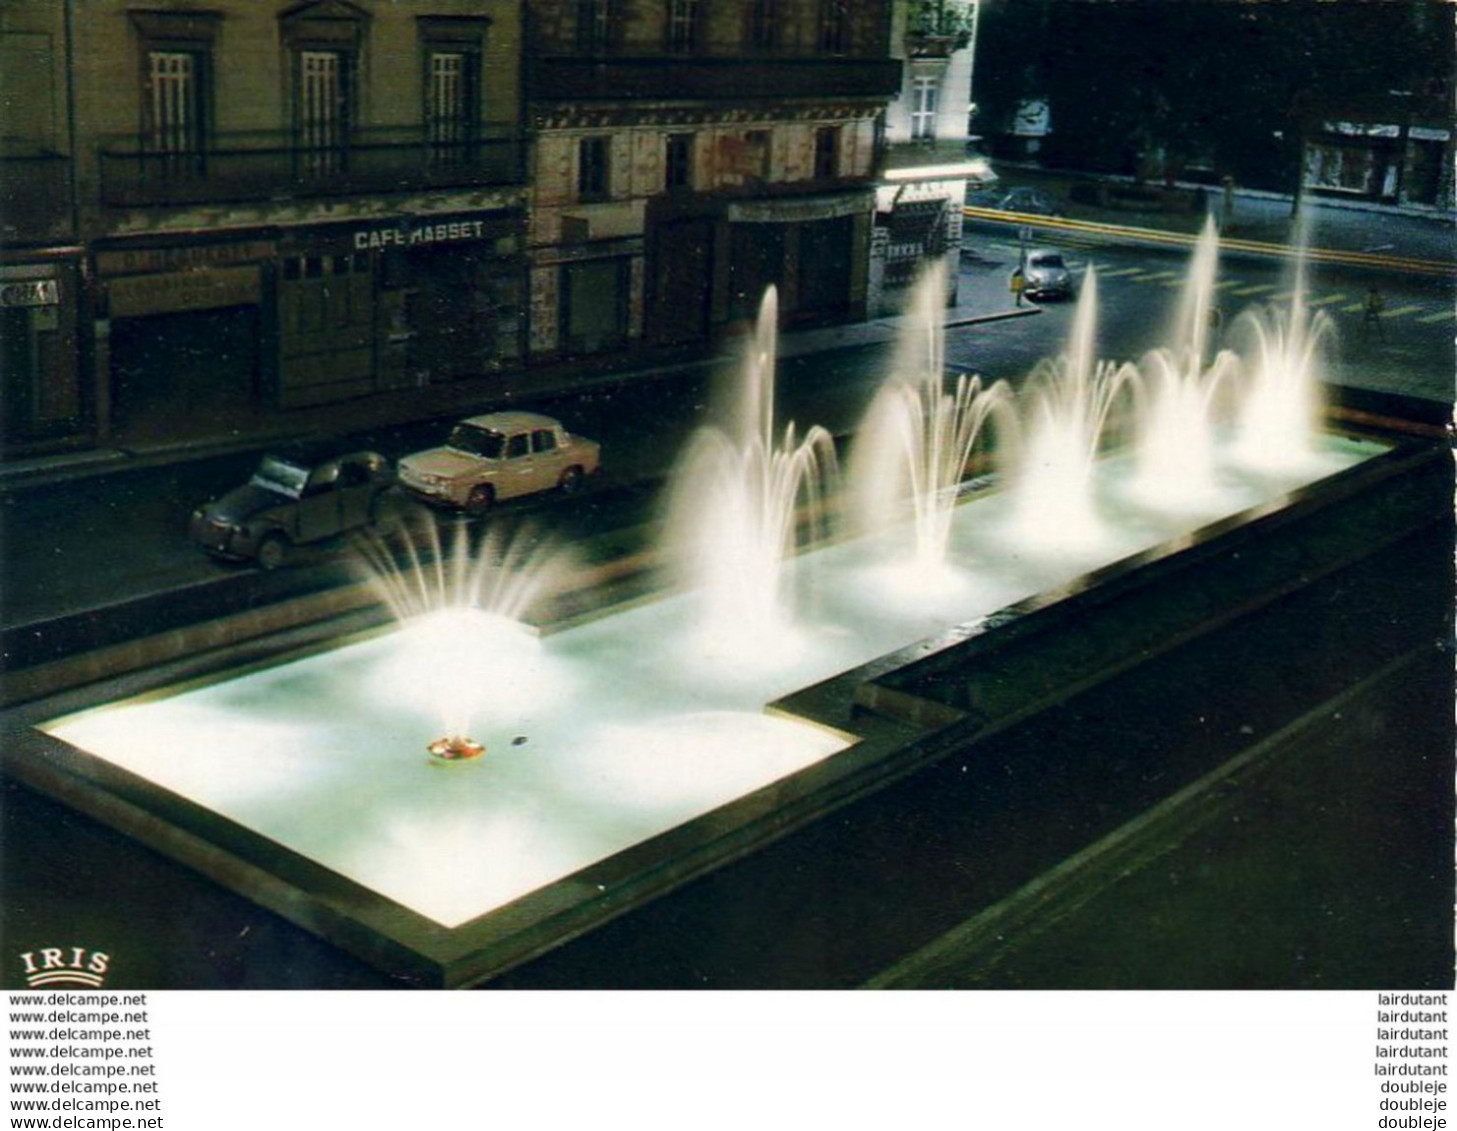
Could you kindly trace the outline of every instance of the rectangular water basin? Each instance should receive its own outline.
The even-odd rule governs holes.
[[[1099,498],[1118,520],[1098,538],[1077,547],[1021,546],[1009,535],[1011,496],[997,491],[974,495],[957,506],[947,569],[933,583],[903,568],[903,532],[839,542],[800,555],[785,566],[799,609],[783,636],[750,650],[699,631],[704,612],[698,595],[671,595],[544,636],[480,629],[465,654],[395,629],[357,635],[309,652],[49,718],[38,723],[50,768],[109,796],[86,808],[372,961],[408,977],[450,985],[478,980],[702,871],[786,824],[775,813],[833,778],[835,765],[883,722],[852,726],[850,705],[833,720],[792,717],[768,704],[1040,594],[1072,586],[1092,572],[1163,546],[1171,552],[1231,515],[1277,508],[1293,493],[1389,450],[1382,443],[1330,437],[1315,460],[1295,474],[1227,477],[1218,499],[1175,513],[1148,511],[1122,495],[1119,459],[1099,468]],[[477,761],[443,766],[426,755],[427,744],[458,725],[487,749]]]

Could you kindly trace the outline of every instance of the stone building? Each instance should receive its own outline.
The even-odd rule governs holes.
[[[262,4],[249,0],[146,4],[130,0],[13,0],[0,9],[0,98],[6,159],[4,301],[6,452],[195,433],[244,432],[289,411],[519,366],[524,342],[524,148],[520,91],[521,0],[408,0],[357,4],[336,0]]]
[[[984,158],[968,153],[968,128],[977,13],[977,0],[895,0],[891,50],[901,67],[899,92],[886,111],[884,167],[878,185],[869,274],[870,312],[877,315],[899,313],[905,304],[907,288],[922,266],[958,252],[968,188],[994,178]],[[947,297],[954,302],[958,272],[947,272]]]
[[[885,106],[902,81],[890,51],[890,0],[18,0],[0,5],[0,227],[0,338],[4,348],[0,432],[5,459],[59,449],[289,430],[301,410],[377,398],[379,418],[409,415],[412,391],[466,380],[482,403],[514,393],[527,366],[593,354],[606,363],[640,349],[705,346],[754,310],[765,287],[776,284],[788,323],[863,318]]]
[[[878,0],[533,0],[527,37],[529,122],[533,138],[529,246],[531,287],[529,351],[533,360],[705,343],[752,314],[768,284],[777,286],[784,321],[801,324],[863,318],[881,121],[886,99],[899,87],[899,68],[888,56],[889,5]]]
[[[94,409],[92,391],[84,387],[79,366],[79,346],[90,327],[85,300],[83,263],[71,193],[67,40],[69,11],[58,3],[17,2],[0,5],[0,200],[0,450],[12,450],[20,443],[62,442],[82,428]]]

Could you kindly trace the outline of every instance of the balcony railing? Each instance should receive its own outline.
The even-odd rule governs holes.
[[[359,132],[346,144],[323,147],[300,145],[291,134],[221,136],[199,153],[153,152],[131,140],[107,144],[100,153],[101,202],[109,207],[150,207],[298,199],[458,188],[511,186],[524,183],[524,144],[517,135],[446,141],[431,140],[423,129]]]
[[[51,243],[73,239],[69,165],[69,158],[61,155],[47,154],[0,154],[3,172],[0,176],[0,242],[19,245]]]
[[[901,62],[886,58],[840,58],[673,57],[669,66],[662,57],[598,58],[556,56],[533,59],[528,79],[530,98],[561,101],[642,99],[705,100],[866,97],[887,97],[899,91],[901,84]]]

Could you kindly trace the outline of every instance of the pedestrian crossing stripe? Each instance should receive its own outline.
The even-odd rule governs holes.
[[[1110,269],[1097,269],[1098,278],[1106,280],[1119,278],[1138,283],[1156,283],[1169,289],[1183,286],[1185,279],[1181,273],[1172,271],[1148,272],[1146,268],[1134,266]],[[1272,284],[1258,284],[1246,285],[1241,279],[1223,279],[1212,284],[1215,290],[1226,291],[1229,297],[1249,297],[1275,291]],[[1306,305],[1313,308],[1331,306],[1347,301],[1350,297],[1345,291],[1306,299]],[[1457,311],[1446,310],[1416,318],[1420,324],[1433,324],[1457,318]],[[1383,317],[1401,317],[1426,310],[1422,305],[1408,305],[1382,311]],[[1365,311],[1365,300],[1337,308],[1340,313],[1355,314]],[[984,249],[1001,251],[1011,254],[1019,254],[1021,248],[1011,245],[991,243]],[[1293,292],[1267,293],[1267,299],[1272,302],[1285,302],[1293,298]]]
[[[1399,317],[1425,310],[1425,305],[1407,305],[1379,312],[1382,317]],[[1364,311],[1366,307],[1364,302],[1358,302],[1341,308],[1342,312],[1355,314]],[[1452,316],[1449,312],[1438,315],[1421,318],[1416,320],[1423,323],[1439,321]]]

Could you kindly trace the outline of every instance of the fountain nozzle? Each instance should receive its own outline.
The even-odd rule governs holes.
[[[445,763],[455,763],[475,760],[485,753],[484,745],[465,736],[450,736],[437,739],[426,748],[432,760]]]

